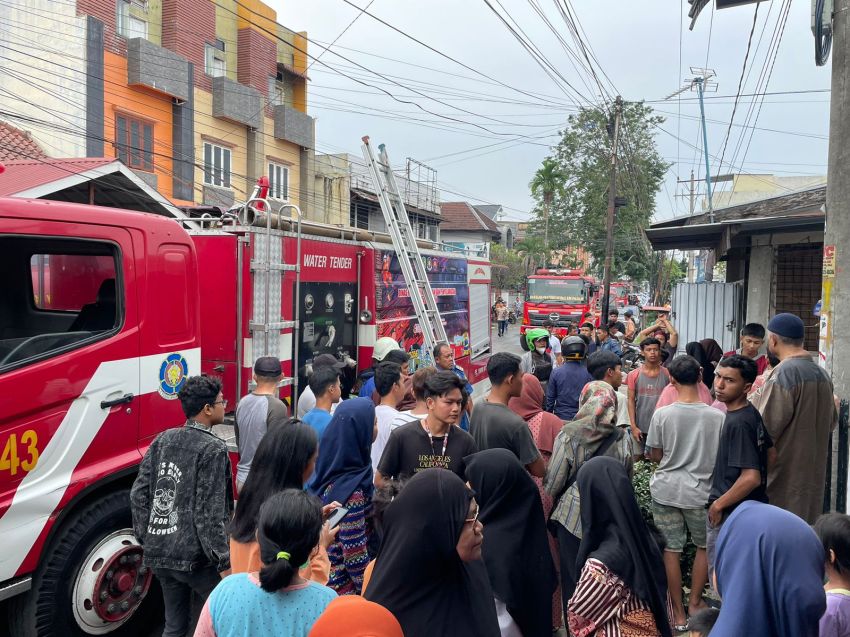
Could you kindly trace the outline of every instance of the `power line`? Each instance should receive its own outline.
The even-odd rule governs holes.
[[[355,16],[348,24],[325,49],[319,53],[315,60],[310,61],[310,62],[306,68],[307,72],[313,65],[317,61],[321,58],[323,54],[336,44],[339,40],[357,21],[376,0],[370,0],[364,9],[359,9],[359,12]]]
[[[753,21],[746,48],[744,60],[743,62],[734,104],[722,147],[721,158],[718,172],[722,173],[723,162],[730,134],[738,104],[738,97],[741,92],[746,70],[754,34],[757,23],[760,2],[756,2],[755,7]]]

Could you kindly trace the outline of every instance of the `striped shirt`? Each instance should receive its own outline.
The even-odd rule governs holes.
[[[584,565],[575,591],[569,602],[567,616],[570,633],[576,637],[657,637],[661,634],[657,627],[654,616],[648,604],[637,598],[622,580],[597,559],[589,558]],[[668,594],[667,603],[668,617],[671,612],[670,598]]]
[[[553,452],[544,481],[544,490],[553,498],[563,492],[553,509],[550,519],[560,523],[566,530],[579,539],[582,538],[580,512],[580,499],[578,487],[575,477],[579,469],[588,458],[587,449],[581,445],[578,436],[568,440],[564,430],[560,431],[555,440]],[[604,454],[622,461],[629,475],[633,473],[633,440],[628,430],[624,430],[621,439],[609,447]],[[571,479],[573,484],[564,492],[564,488]]]

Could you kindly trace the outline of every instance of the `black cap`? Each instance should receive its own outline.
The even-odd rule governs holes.
[[[254,373],[265,376],[278,376],[282,374],[282,369],[280,360],[276,357],[270,356],[264,356],[257,359],[254,365]]]
[[[346,364],[338,359],[332,354],[325,353],[314,357],[312,365],[314,369],[320,367],[332,367],[338,370],[344,368]]]

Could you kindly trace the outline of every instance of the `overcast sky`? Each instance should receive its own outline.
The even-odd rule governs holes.
[[[364,14],[310,67],[309,112],[316,118],[318,151],[359,153],[361,135],[369,134],[374,142],[386,144],[394,166],[401,169],[409,156],[433,166],[444,201],[465,199],[475,203],[502,203],[511,219],[526,219],[533,205],[527,185],[569,116],[581,104],[600,101],[601,92],[586,72],[574,67],[570,55],[533,8],[539,7],[573,52],[578,52],[554,0],[490,0],[498,12],[507,12],[565,80],[554,82],[517,41],[483,0],[373,0],[368,12],[475,70],[471,71],[414,42]],[[716,174],[734,100],[737,89],[754,15],[755,4],[714,12],[707,6],[690,32],[686,0],[571,0],[572,7],[603,70],[615,88],[602,77],[606,91],[629,100],[660,101],[681,87],[692,65],[716,70],[718,93],[707,94],[708,142],[712,174]],[[721,171],[784,175],[826,174],[829,92],[764,96],[756,130],[741,128],[752,105],[750,126],[761,99],[740,97]],[[696,93],[685,92],[681,98],[652,104],[667,120],[656,137],[661,154],[672,165],[657,201],[656,220],[688,212],[684,186],[677,186],[676,178],[687,179],[691,170],[704,177],[699,111]],[[815,66],[809,1],[792,2],[767,91],[822,91],[830,86],[829,67]],[[360,12],[343,0],[268,0],[288,28],[308,31],[310,54],[318,56]],[[765,0],[759,8],[742,94],[755,92],[785,0]],[[352,0],[363,8],[369,0]],[[745,130],[748,136],[734,153]]]

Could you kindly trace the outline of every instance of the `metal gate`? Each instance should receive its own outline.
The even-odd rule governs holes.
[[[738,347],[738,334],[743,324],[744,311],[743,282],[722,283],[718,282],[704,282],[702,283],[678,283],[672,293],[671,315],[679,335],[678,348],[682,352],[688,342],[711,338],[717,341],[725,353]]]

